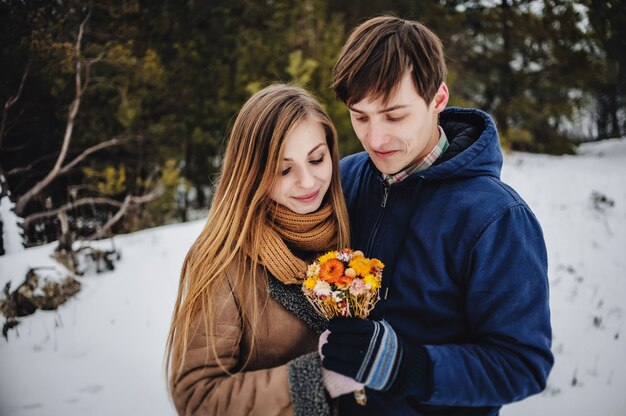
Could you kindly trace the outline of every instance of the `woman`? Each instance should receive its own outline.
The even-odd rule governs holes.
[[[285,85],[272,85],[253,95],[242,108],[234,124],[225,155],[220,179],[206,225],[185,259],[167,347],[167,362],[169,387],[179,414],[234,414],[249,415],[325,414],[329,412],[326,391],[331,397],[357,389],[358,385],[340,392],[329,386],[329,372],[322,370],[317,350],[319,334],[325,329],[325,321],[318,317],[304,298],[300,289],[307,263],[325,251],[349,246],[349,233],[347,213],[339,182],[337,137],[332,123],[315,99],[302,89]]]

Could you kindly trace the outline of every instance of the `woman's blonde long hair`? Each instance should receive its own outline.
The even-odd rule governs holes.
[[[185,258],[182,269],[177,300],[175,305],[166,348],[166,375],[171,392],[182,369],[193,322],[202,312],[206,330],[211,332],[215,318],[215,293],[228,277],[236,280],[229,282],[239,305],[252,304],[250,310],[241,310],[243,321],[250,323],[254,345],[256,323],[260,314],[259,302],[256,297],[259,287],[258,270],[260,246],[259,236],[269,229],[267,213],[271,206],[270,190],[279,174],[285,138],[300,121],[307,119],[318,121],[324,128],[331,157],[333,171],[327,198],[332,206],[338,231],[338,246],[346,248],[349,244],[349,226],[347,212],[340,185],[338,164],[339,158],[337,135],[331,120],[314,98],[302,88],[276,83],[256,93],[244,104],[234,123],[224,157],[220,178],[206,224]],[[233,276],[227,276],[227,272],[235,263],[240,271]],[[211,345],[214,355],[216,345]],[[247,360],[252,354],[252,344]]]

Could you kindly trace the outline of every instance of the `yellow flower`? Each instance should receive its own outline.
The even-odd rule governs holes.
[[[318,258],[318,263],[321,265],[331,259],[336,259],[338,252],[336,251],[331,251],[323,255]]]
[[[367,274],[364,278],[363,280],[365,284],[367,284],[371,285],[371,290],[375,290],[379,288],[381,283],[379,278],[374,275],[370,274]]]
[[[377,258],[373,258],[370,262],[370,266],[373,270],[373,268],[377,268],[381,270],[384,268],[384,264],[378,259]]]
[[[355,270],[357,274],[361,276],[365,276],[370,273],[370,262],[367,258],[360,256],[356,256],[358,257],[353,257],[349,263],[349,267]]]
[[[316,285],[317,281],[316,279],[309,277],[311,278],[307,278],[304,282],[305,287],[310,290]]]

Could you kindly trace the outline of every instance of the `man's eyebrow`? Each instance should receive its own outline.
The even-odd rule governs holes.
[[[377,112],[379,114],[390,112],[396,110],[406,108],[410,106],[407,104],[398,104],[400,105],[395,105],[390,107],[384,108],[384,109]],[[351,111],[362,114],[366,113],[362,111],[355,108],[351,106],[348,106],[348,109]]]
[[[307,156],[309,156],[319,148],[322,146],[328,145],[325,143],[320,143],[312,149],[307,153]],[[282,160],[287,161],[292,161],[292,159],[290,158],[285,158]]]

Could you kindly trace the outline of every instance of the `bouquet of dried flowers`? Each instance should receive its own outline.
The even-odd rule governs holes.
[[[370,259],[365,257],[362,251],[345,248],[340,250],[329,252],[317,258],[317,260],[308,266],[305,280],[302,287],[305,296],[319,314],[328,319],[339,317],[354,317],[366,319],[379,299],[379,293],[384,265],[381,261],[375,258]],[[353,393],[358,404],[364,405],[366,401],[364,388]]]

